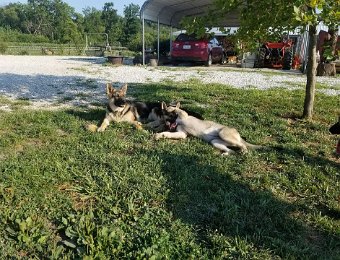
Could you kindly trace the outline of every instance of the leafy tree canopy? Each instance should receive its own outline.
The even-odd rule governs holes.
[[[182,25],[190,32],[194,32],[201,35],[205,32],[205,27],[212,27],[217,24],[219,20],[226,16],[231,12],[239,12],[240,26],[237,35],[239,39],[247,43],[249,48],[254,48],[254,42],[269,40],[277,40],[281,38],[283,34],[298,28],[304,29],[306,25],[318,25],[321,21],[325,24],[331,27],[338,26],[340,22],[340,0],[295,0],[291,1],[279,0],[264,1],[252,0],[214,0],[214,6],[207,15],[198,17],[192,17],[184,19]]]

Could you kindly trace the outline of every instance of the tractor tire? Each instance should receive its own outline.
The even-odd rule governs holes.
[[[258,53],[257,58],[254,63],[254,68],[264,68],[265,62],[266,49],[264,48],[259,48],[259,49]]]
[[[291,49],[287,49],[285,52],[285,54],[283,58],[283,62],[282,67],[283,70],[290,70],[292,67],[293,57],[293,53]]]
[[[220,61],[219,60],[219,64],[223,65],[224,64],[227,62],[227,58],[225,54],[224,53]]]

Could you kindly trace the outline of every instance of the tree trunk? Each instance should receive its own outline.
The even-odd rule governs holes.
[[[311,119],[312,118],[314,102],[315,93],[316,79],[316,65],[317,67],[316,58],[317,33],[316,26],[314,25],[310,25],[309,28],[309,40],[308,53],[307,72],[307,76],[306,91],[304,103],[304,109],[302,117],[307,119]]]

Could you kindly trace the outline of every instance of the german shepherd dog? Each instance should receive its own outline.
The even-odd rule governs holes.
[[[212,121],[202,120],[190,115],[186,112],[180,108],[180,103],[177,103],[176,106],[171,106],[167,107],[165,103],[162,103],[162,108],[169,118],[175,119],[177,126],[175,132],[165,131],[160,133],[156,133],[155,137],[157,140],[162,138],[179,139],[185,139],[189,135],[191,135],[200,138],[209,143],[219,150],[223,152],[222,155],[228,155],[235,152],[227,147],[232,147],[237,148],[243,153],[247,152],[248,148],[253,149],[261,148],[262,147],[248,143],[243,139],[241,137],[239,133],[235,128],[231,128]]]
[[[117,89],[112,86],[112,84],[107,84],[106,89],[107,95],[109,99],[105,117],[99,128],[98,127],[97,132],[102,132],[108,127],[111,122],[127,122],[133,124],[137,129],[146,128],[158,132],[167,130],[171,130],[172,125],[169,122],[169,120],[162,108],[162,102],[150,102],[132,101],[126,99],[127,84],[123,85],[122,87]],[[199,118],[203,118],[197,113],[186,110],[189,114],[197,116]],[[172,120],[173,122],[176,120]]]
[[[127,100],[126,97],[127,87],[127,83],[118,89],[114,88],[111,84],[107,83],[106,90],[108,98],[108,103],[106,111],[106,115],[97,132],[102,132],[108,127],[111,122],[127,122],[132,124],[137,128],[142,128],[142,123],[150,122],[146,126],[155,130],[162,131],[165,121],[163,120],[161,107],[161,103],[157,102],[143,102]]]

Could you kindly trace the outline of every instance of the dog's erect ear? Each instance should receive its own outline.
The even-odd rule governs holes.
[[[176,107],[178,110],[180,107],[180,102],[177,102]]]
[[[115,90],[112,85],[111,83],[107,83],[106,88],[107,96],[109,96],[111,98],[115,91]]]
[[[165,102],[163,100],[161,104],[161,109],[164,110],[168,109],[167,108],[167,106]]]
[[[119,94],[120,97],[122,97],[126,95],[127,91],[127,84],[124,84],[121,88]]]

